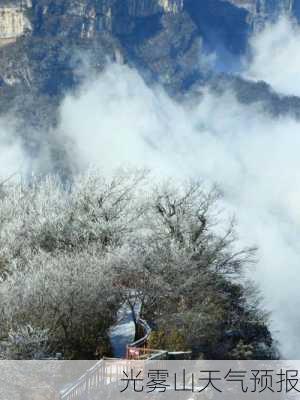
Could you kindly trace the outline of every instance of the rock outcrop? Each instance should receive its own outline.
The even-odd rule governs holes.
[[[300,21],[300,5],[299,0],[222,0],[227,1],[238,7],[246,9],[249,13],[249,17],[248,21],[254,30],[258,30],[262,28],[266,22],[276,19],[282,12],[293,17]]]
[[[15,42],[18,37],[22,36],[31,30],[31,25],[29,20],[26,15],[27,10],[32,6],[30,1],[23,2],[4,2],[0,7],[0,45],[4,45],[10,43]]]

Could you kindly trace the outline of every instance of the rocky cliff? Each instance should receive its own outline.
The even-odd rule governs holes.
[[[9,51],[3,50],[0,65],[0,76],[7,83],[7,65],[13,63],[16,67],[28,57],[31,61],[29,67],[33,81],[23,80],[26,85],[36,86],[41,82],[43,91],[53,94],[61,91],[57,84],[69,87],[73,80],[72,71],[74,62],[74,49],[88,51],[92,54],[96,64],[102,64],[104,53],[113,59],[117,56],[119,60],[134,63],[146,70],[155,78],[175,89],[181,89],[202,76],[201,53],[214,52],[222,58],[227,60],[225,67],[230,69],[240,55],[246,51],[247,39],[253,29],[259,29],[266,20],[271,19],[282,10],[296,16],[300,15],[300,6],[296,0],[202,0],[174,0],[4,0],[0,7],[0,45],[18,41],[11,45]],[[36,68],[48,69],[44,77],[34,75]],[[68,70],[68,77],[61,79],[60,73]],[[19,74],[9,81],[20,82]],[[53,76],[53,61],[57,65]],[[14,77],[15,72],[12,68],[9,73]],[[55,82],[57,74],[60,81]]]
[[[300,4],[298,0],[223,0],[231,2],[235,6],[240,7],[246,9],[249,13],[249,23],[252,25],[254,29],[260,29],[263,24],[267,21],[274,20],[274,18],[277,18],[280,13],[285,13],[295,17],[296,19],[300,20]]]
[[[197,26],[185,8],[184,0],[34,0],[29,4],[13,2],[5,8],[5,18],[1,19],[3,36],[17,40],[15,44],[1,50],[0,76],[4,85],[12,86],[12,82],[52,95],[60,95],[65,89],[73,86],[76,82],[74,71],[79,53],[89,53],[92,64],[101,68],[106,57],[132,63],[148,71],[149,75],[178,90],[200,75],[198,59],[201,53],[202,39]],[[6,68],[13,63],[15,68]]]
[[[31,30],[31,24],[29,20],[26,15],[26,11],[32,7],[31,1],[27,1],[25,2],[11,2],[3,3],[0,7],[0,45],[14,42],[17,38],[26,34]]]

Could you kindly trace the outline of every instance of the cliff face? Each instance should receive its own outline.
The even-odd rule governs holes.
[[[33,2],[33,19],[36,32],[48,35],[65,35],[69,32],[91,38],[95,36],[98,32],[107,31],[116,34],[128,34],[132,33],[136,24],[135,18],[150,18],[155,15],[166,13],[176,14],[183,10],[183,0],[127,0],[123,1],[113,0],[103,0],[99,1],[91,0],[70,0],[60,1],[42,0]]]
[[[282,12],[288,15],[294,16],[298,19],[298,15],[295,12],[294,6],[295,6],[297,0],[256,0],[254,9],[252,11],[250,21],[252,25],[254,30],[258,30],[262,28],[266,22],[275,20]]]
[[[0,111],[4,112],[13,106],[25,115],[35,109],[34,115],[28,119],[38,126],[48,119],[48,113],[40,110],[54,109],[66,90],[76,87],[80,79],[76,71],[82,55],[90,61],[91,67],[101,71],[107,59],[128,63],[137,67],[144,73],[146,78],[161,82],[172,93],[180,93],[192,85],[207,78],[205,67],[206,53],[215,52],[222,61],[226,60],[225,70],[232,66],[246,50],[248,36],[253,29],[258,29],[265,21],[273,18],[283,9],[297,17],[300,16],[300,7],[299,0],[2,0],[0,7]]]
[[[105,58],[132,63],[148,71],[150,77],[158,78],[164,83],[178,90],[197,77],[200,73],[198,59],[201,53],[202,39],[194,22],[184,7],[184,0],[34,0],[30,3],[7,1],[5,18],[1,19],[3,36],[15,40],[19,38],[16,44],[3,49],[0,55],[0,75],[4,85],[19,83],[47,94],[60,96],[65,90],[76,84],[75,70],[78,54],[88,53],[92,64],[98,68],[103,66]],[[7,65],[13,63],[8,60],[13,60],[14,68],[7,71]],[[20,74],[21,69],[28,71]],[[30,59],[30,64],[25,62]]]
[[[247,21],[247,11],[222,0],[206,0],[199,8],[199,0],[25,0],[6,0],[0,25],[2,44],[18,39],[17,43],[2,51],[0,62],[0,75],[4,84],[23,83],[27,87],[34,87],[40,92],[58,96],[67,88],[71,87],[75,84],[74,67],[74,55],[84,51],[89,52],[95,65],[103,65],[104,55],[137,65],[147,72],[149,76],[159,80],[173,90],[179,90],[191,84],[194,80],[202,77],[201,60],[203,51],[214,51],[214,45],[218,40],[229,52],[238,53],[243,52],[249,28]],[[7,66],[13,63],[15,67],[8,72]],[[30,63],[26,65],[26,59],[30,59]]]
[[[0,45],[13,42],[19,37],[25,34],[31,30],[31,24],[29,20],[26,15],[26,12],[32,5],[30,1],[25,2],[27,3],[5,3],[0,6]]]
[[[263,14],[269,13],[271,14],[281,9],[284,10],[292,10],[293,6],[296,2],[295,0],[222,0],[224,1],[228,1],[237,6],[248,9],[252,13],[265,13]]]
[[[52,36],[63,36],[74,35],[73,37],[95,38],[99,32],[109,32],[114,35],[125,35],[134,34],[135,30],[141,19],[149,25],[158,15],[169,14],[175,15],[182,14],[187,10],[190,18],[198,23],[199,32],[205,37],[210,37],[211,33],[207,31],[217,28],[225,35],[230,36],[230,30],[235,31],[235,37],[246,34],[249,28],[258,27],[265,21],[273,18],[283,11],[300,18],[300,6],[298,0],[205,0],[200,4],[198,0],[69,0],[4,0],[0,6],[0,39],[18,38],[32,30],[35,35]]]
[[[272,20],[277,17],[282,12],[292,16],[299,20],[300,20],[300,5],[298,0],[223,0],[231,2],[234,5],[246,9],[249,13],[249,22],[254,29],[260,29],[265,22]]]

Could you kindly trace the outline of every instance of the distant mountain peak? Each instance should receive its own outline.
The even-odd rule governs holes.
[[[299,0],[221,0],[229,2],[235,6],[244,8],[250,11],[251,13],[260,14],[267,16],[274,14],[278,15],[281,11],[285,12],[292,13],[296,10],[298,6]]]

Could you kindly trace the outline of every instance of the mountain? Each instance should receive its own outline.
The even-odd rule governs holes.
[[[173,95],[181,94],[190,88],[208,81],[231,82],[244,102],[251,102],[262,99],[267,104],[266,109],[276,114],[278,107],[285,113],[292,109],[295,114],[299,115],[299,101],[295,98],[285,99],[277,95],[266,85],[246,82],[231,75],[238,68],[241,56],[246,53],[249,35],[267,21],[272,20],[283,10],[300,19],[299,0],[2,0],[0,7],[0,113],[13,112],[18,118],[22,135],[28,138],[34,131],[48,131],[57,121],[57,106],[67,91],[77,87],[82,78],[80,67],[83,58],[88,59],[92,69],[101,72],[108,59],[136,66],[148,82],[158,81]],[[209,64],[209,56],[213,52],[216,58],[214,65]],[[36,151],[35,144],[30,151]]]
[[[231,2],[234,5],[245,9],[249,11],[252,17],[252,20],[261,20],[265,19],[268,20],[277,16],[281,12],[285,12],[289,13],[293,15],[297,18],[299,17],[299,2],[296,0],[223,0]]]
[[[300,15],[299,3],[294,0],[207,0],[199,2],[198,0],[3,0],[0,9],[0,73],[2,88],[9,85],[10,91],[19,85],[51,95],[59,95],[76,82],[75,72],[79,53],[84,51],[90,53],[93,64],[102,66],[106,54],[112,59],[135,64],[156,79],[178,90],[188,86],[196,79],[203,76],[203,67],[201,57],[205,59],[205,53],[216,52],[219,62],[219,68],[226,70],[234,68],[240,55],[245,53],[249,34],[266,20],[271,19],[283,9],[297,16]]]

